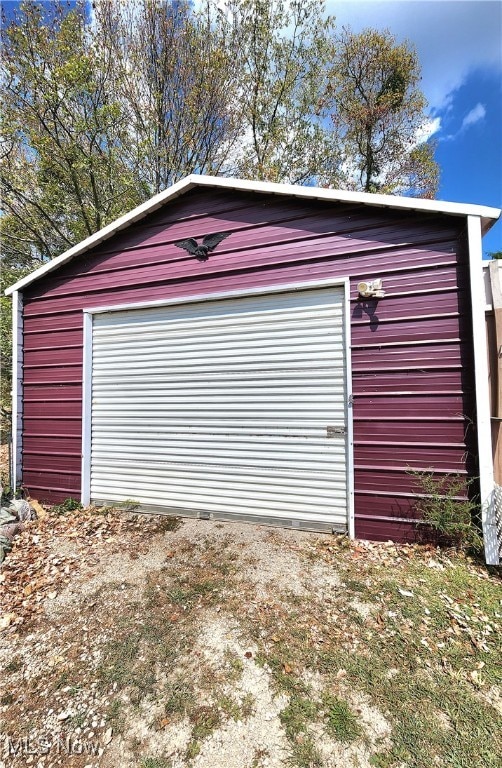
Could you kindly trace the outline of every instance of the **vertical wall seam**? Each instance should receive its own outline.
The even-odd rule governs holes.
[[[84,312],[83,319],[83,362],[82,385],[82,444],[81,451],[82,455],[81,484],[81,503],[85,506],[90,504],[91,457],[91,411],[92,389],[92,343],[93,317],[89,312]]]
[[[355,539],[355,517],[354,474],[354,444],[353,411],[352,368],[351,351],[351,327],[350,304],[350,278],[346,277],[344,285],[345,289],[344,320],[344,346],[346,358],[345,361],[345,408],[347,429],[346,442],[347,491],[347,502],[348,534],[351,539]]]

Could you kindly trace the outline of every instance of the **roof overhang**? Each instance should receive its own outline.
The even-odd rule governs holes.
[[[195,188],[213,187],[237,191],[279,195],[337,203],[354,203],[372,206],[466,217],[470,215],[479,217],[483,234],[489,230],[501,215],[502,211],[498,208],[434,200],[328,189],[313,187],[198,175],[190,175],[152,198],[37,269],[7,289],[4,294],[9,295],[16,291],[21,290],[73,258],[82,254],[158,209],[168,202]]]

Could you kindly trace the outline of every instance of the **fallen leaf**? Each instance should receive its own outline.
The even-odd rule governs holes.
[[[58,591],[52,591],[47,594],[48,598],[52,600],[56,598],[58,593],[56,592]]]
[[[288,663],[284,663],[283,665],[283,669],[284,673],[288,674],[292,673],[293,669]]]
[[[112,728],[108,728],[105,733],[103,739],[103,743],[106,745],[110,743],[112,739],[113,734],[113,730]],[[168,721],[166,722],[169,722],[168,717],[163,719]]]
[[[409,597],[413,597],[414,596],[413,592],[399,588],[398,589],[399,593],[403,596]]]
[[[12,613],[7,613],[0,617],[0,630],[8,628],[13,621],[15,620],[16,616],[16,614]]]
[[[276,635],[272,635],[270,639],[274,642],[276,643],[280,641],[280,638]]]

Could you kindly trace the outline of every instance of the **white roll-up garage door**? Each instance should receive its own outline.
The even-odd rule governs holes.
[[[93,315],[90,494],[93,501],[110,502],[134,499],[149,508],[190,515],[250,519],[309,528],[345,529],[347,525],[347,478],[346,361],[344,333],[344,290],[340,287],[330,287],[99,313]]]

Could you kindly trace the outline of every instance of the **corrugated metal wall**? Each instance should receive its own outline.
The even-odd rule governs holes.
[[[95,315],[93,322],[92,369],[92,402],[91,499],[102,502],[121,501],[132,498],[146,505],[190,513],[210,513],[227,519],[244,515],[249,518],[307,527],[346,530],[348,502],[347,483],[346,357],[343,326],[345,298],[343,288],[332,288],[267,294]]]
[[[354,408],[356,535],[380,539],[413,537],[413,489],[407,467],[424,468],[434,466],[443,471],[475,472],[472,456],[473,385],[467,263],[462,218],[352,206],[210,190],[195,190],[35,284],[25,292],[24,423],[24,482],[35,496],[52,500],[80,494],[82,366],[82,308],[132,302],[347,276],[351,277],[351,308]],[[232,233],[206,262],[200,262],[174,246],[176,239],[224,230]],[[387,296],[378,302],[360,302],[355,288],[358,280],[381,276]]]

